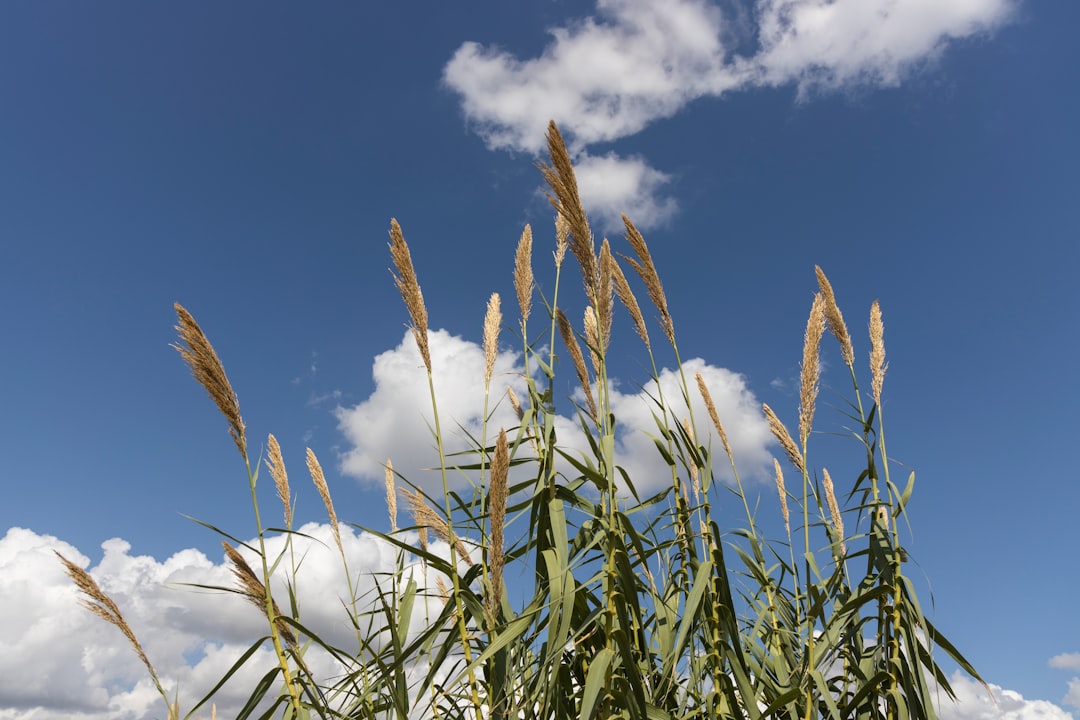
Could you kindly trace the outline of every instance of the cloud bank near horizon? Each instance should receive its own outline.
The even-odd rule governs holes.
[[[58,551],[85,568],[118,604],[170,692],[178,685],[182,708],[187,710],[226,672],[240,654],[264,633],[264,620],[250,604],[236,596],[195,590],[181,583],[232,586],[229,567],[193,549],[181,550],[164,560],[133,553],[130,544],[116,537],[102,543],[103,557],[95,566],[79,549],[55,537],[13,527],[0,540],[0,607],[4,608],[6,632],[0,646],[0,720],[150,720],[163,714],[162,702],[121,633],[80,607],[76,591],[52,551]],[[297,548],[306,555],[297,587],[305,622],[346,648],[351,631],[339,602],[348,593],[329,525],[310,523],[299,529],[314,539]],[[1065,720],[1072,716],[1050,701],[1029,699],[995,684],[996,707],[977,682],[955,673],[950,680],[959,697],[956,704],[943,703],[939,710],[943,720]],[[342,527],[342,538],[351,569],[370,584],[371,573],[392,569],[396,552],[377,538]],[[266,649],[214,698],[220,717],[234,717],[259,678],[275,661]],[[279,537],[269,542],[272,553],[282,546]]]
[[[742,89],[795,85],[800,99],[851,88],[895,86],[921,68],[930,66],[958,41],[990,33],[1012,19],[1016,0],[734,0],[721,5],[705,0],[674,0],[660,4],[644,0],[597,0],[595,14],[548,29],[551,39],[537,57],[521,58],[501,48],[473,42],[462,43],[443,68],[443,83],[459,96],[465,120],[490,149],[541,154],[548,120],[556,120],[579,164],[604,178],[618,178],[617,189],[596,181],[581,186],[583,201],[604,231],[615,231],[624,212],[643,230],[665,224],[677,211],[677,200],[664,194],[670,176],[639,157],[623,157],[611,151],[599,161],[586,148],[632,136],[659,120],[671,117],[693,102]]]

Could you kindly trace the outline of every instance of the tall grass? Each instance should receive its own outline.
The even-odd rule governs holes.
[[[792,431],[768,405],[761,408],[783,454],[774,461],[777,515],[786,533],[776,540],[764,537],[706,380],[686,377],[664,288],[643,235],[624,217],[629,256],[615,252],[606,239],[597,250],[562,137],[553,123],[547,132],[551,164],[540,164],[556,214],[553,282],[549,297],[540,293],[534,276],[532,231],[527,226],[516,248],[513,269],[527,396],[507,395],[519,421],[514,427],[483,427],[470,453],[447,455],[428,335],[428,311],[402,228],[392,220],[390,248],[397,282],[427,375],[442,482],[442,494],[432,498],[386,463],[389,529],[369,531],[398,550],[394,571],[374,577],[374,591],[360,597],[341,539],[339,522],[321,466],[309,449],[307,469],[324,501],[349,586],[342,611],[355,631],[355,646],[336,647],[305,626],[296,597],[297,562],[289,543],[281,556],[268,557],[255,487],[259,466],[249,455],[237,398],[212,347],[193,318],[178,304],[179,352],[226,418],[248,476],[258,543],[247,548],[255,567],[221,534],[237,586],[223,589],[249,599],[266,620],[266,630],[188,718],[265,645],[276,659],[238,716],[298,718],[644,719],[707,718],[935,718],[935,703],[953,694],[938,659],[943,653],[977,679],[976,671],[925,616],[910,580],[899,526],[914,488],[914,476],[894,478],[886,449],[881,397],[887,368],[881,310],[876,301],[869,313],[869,366],[859,367],[849,331],[829,281],[820,267],[803,343],[797,424]],[[647,428],[671,476],[664,490],[643,498],[620,461],[609,371],[616,300],[628,312],[652,371],[649,387],[656,427]],[[851,444],[861,469],[841,492],[827,468],[813,466],[813,430],[821,371],[820,348],[827,330],[837,341],[851,380]],[[659,330],[678,362],[679,397],[664,396],[649,328],[623,266],[632,270],[659,316]],[[484,418],[503,391],[491,383],[503,319],[501,299],[493,294],[484,321]],[[94,611],[121,629],[144,661],[166,703],[170,700],[118,609],[83,572],[67,564]],[[730,464],[745,525],[724,528],[714,519],[719,464]],[[291,490],[279,446],[271,435],[266,463],[284,509],[287,536],[292,532]],[[567,250],[577,263],[586,307],[563,308],[559,294]],[[557,407],[574,414],[587,441],[587,453],[571,449],[555,435]],[[679,415],[699,395],[722,447],[710,447],[704,419]],[[556,396],[556,372],[576,375],[580,403]],[[308,666],[311,652],[333,658],[339,671],[331,677],[317,677]],[[477,479],[471,494],[452,491],[449,476],[462,471]],[[399,529],[397,502],[405,498],[414,524]],[[271,577],[285,575],[287,597],[275,597]],[[531,587],[507,589],[510,575],[531,578]],[[537,299],[546,310],[540,320],[532,315]]]

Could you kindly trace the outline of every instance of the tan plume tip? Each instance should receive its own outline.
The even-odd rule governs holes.
[[[801,375],[801,380],[799,426],[801,446],[805,449],[812,425],[820,379],[820,342],[825,328],[825,303],[822,293],[815,294],[805,334]]]
[[[717,411],[710,392],[701,373],[697,372],[695,376],[700,393],[706,405],[707,410],[711,420],[720,438],[725,451],[728,456],[730,461],[734,462],[733,453],[724,428],[719,419]]]
[[[385,467],[385,479],[386,499],[390,524],[392,532],[398,531],[397,516],[397,498],[393,466],[390,458],[388,458]]]
[[[762,405],[771,431],[782,447],[785,451],[793,465],[801,472],[805,472],[805,464],[802,455],[787,429],[767,403]]]
[[[647,245],[642,235],[627,216],[623,215],[622,219],[626,228],[626,238],[638,256],[639,260],[635,260],[624,255],[621,256],[629,262],[644,282],[648,295],[660,314],[665,335],[671,344],[675,344],[673,322],[669,311],[665,293]]]
[[[569,249],[581,266],[587,296],[593,300],[597,294],[598,269],[591,230],[579,196],[578,187],[569,154],[556,124],[552,120],[548,128],[547,137],[551,166],[540,162],[538,166],[550,190],[548,197],[553,207],[565,218],[569,231]]]
[[[834,485],[830,475],[827,470],[823,468],[823,482],[827,504],[830,516],[836,535],[836,539],[839,543],[842,554],[846,554],[846,548],[843,519],[835,494]]]
[[[428,373],[432,370],[428,339],[428,325],[427,312],[420,286],[417,280],[409,249],[397,220],[392,218],[390,234],[391,241],[389,245],[392,257],[397,273],[394,278],[413,324],[413,334]]]
[[[787,495],[782,469],[779,461],[774,458],[775,478],[781,507],[781,511],[785,526],[786,532],[790,539],[790,520]]]
[[[84,597],[80,600],[80,604],[95,615],[119,629],[146,668],[159,692],[163,692],[156,672],[150,662],[136,636],[111,597],[101,590],[97,583],[87,571],[72,562],[58,552],[53,550],[65,568],[66,572]]]
[[[599,354],[599,350],[601,343],[595,309],[591,306],[587,306],[584,311],[583,324],[585,337],[590,355],[590,359],[596,376],[599,377],[601,372],[601,357]]]
[[[535,283],[532,265],[532,246],[533,240],[531,226],[526,224],[515,253],[514,283],[521,314],[521,322],[525,324],[531,312],[532,295]]]
[[[274,481],[278,496],[283,505],[285,524],[288,528],[292,528],[293,510],[289,483],[279,443],[273,434],[268,435],[268,456],[265,463]]]
[[[226,375],[222,364],[209,341],[191,314],[177,302],[174,306],[178,319],[178,324],[175,328],[179,334],[181,343],[172,345],[180,354],[189,367],[194,378],[202,385],[229,423],[231,435],[242,456],[247,459],[245,427],[239,411],[238,399]]]
[[[297,643],[295,636],[285,621],[276,601],[270,600],[273,609],[274,617],[269,617],[267,610],[267,600],[268,594],[266,589],[253,570],[237,549],[225,541],[221,542],[231,566],[232,573],[240,586],[240,591],[268,620],[274,624],[280,636],[292,647],[296,647]]]
[[[870,363],[872,375],[872,390],[875,403],[880,407],[884,377],[888,367],[885,361],[885,352],[883,336],[884,332],[881,312],[879,303],[876,299],[872,304],[870,316],[870,338],[871,344]]]
[[[448,522],[427,504],[421,492],[403,489],[403,494],[409,499],[410,507],[415,522],[418,527],[433,531],[443,541],[452,544],[458,556],[470,566],[474,563],[464,544],[457,536],[452,534]],[[426,549],[426,533],[420,544]]]
[[[504,526],[508,492],[509,448],[508,438],[504,429],[500,429],[496,442],[494,458],[492,463],[488,502],[491,522],[490,562],[492,589],[492,597],[488,608],[490,617],[494,619],[496,609],[500,603],[503,587],[503,571],[505,563],[504,552]]]
[[[604,356],[609,346],[613,321],[614,300],[613,291],[613,278],[615,261],[608,241],[605,237],[602,243],[599,258],[599,279],[597,289],[596,303],[594,307],[598,324],[600,345],[599,350]]]
[[[845,363],[849,368],[853,367],[854,359],[854,353],[851,338],[836,300],[833,289],[824,272],[819,266],[815,266],[819,286],[825,302],[825,315],[830,332],[836,337],[841,346],[842,355]]]
[[[511,386],[507,386],[506,393],[510,403],[519,421],[524,418],[524,411],[519,399]]]
[[[307,452],[307,465],[314,484],[325,505],[339,551],[344,553],[338,520],[323,470],[314,452],[308,447]]]
[[[614,282],[615,293],[630,314],[635,326],[635,330],[648,349],[652,350],[645,322],[639,305],[618,262],[612,262],[612,275]]]
[[[485,361],[484,383],[486,387],[490,383],[498,353],[498,339],[502,321],[501,304],[501,299],[498,293],[493,293],[490,297],[488,302],[484,320],[483,335],[483,349]]]
[[[553,252],[554,262],[557,269],[561,268],[568,247],[569,241],[570,228],[567,220],[561,213],[557,213],[555,218],[556,248]]]
[[[575,334],[563,311],[559,308],[556,312],[560,334],[569,352],[581,386],[585,395],[590,416],[596,421],[598,417],[597,405],[594,398],[588,373],[580,347]]]

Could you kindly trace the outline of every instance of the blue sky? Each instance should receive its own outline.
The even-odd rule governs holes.
[[[386,241],[391,216],[402,222],[435,327],[475,344],[489,293],[500,292],[511,309],[513,249],[525,223],[533,224],[538,267],[552,245],[551,214],[535,168],[548,118],[555,118],[571,142],[595,230],[628,251],[611,219],[624,210],[644,229],[671,302],[682,355],[741,375],[744,393],[792,421],[802,336],[818,263],[828,272],[863,359],[868,306],[881,299],[890,364],[885,390],[890,452],[917,470],[911,551],[932,585],[936,620],[990,682],[1020,694],[1015,717],[1080,707],[1080,627],[1074,619],[1078,582],[1074,456],[1080,216],[1077,5],[993,0],[678,3],[609,2],[323,4],[316,8],[277,3],[5,3],[0,8],[0,366],[0,473],[8,492],[0,507],[0,604],[26,628],[57,620],[70,598],[43,548],[68,548],[123,594],[142,597],[121,575],[222,559],[216,537],[180,515],[189,514],[245,537],[253,531],[246,481],[224,423],[171,348],[176,300],[198,318],[226,365],[256,450],[270,431],[277,436],[298,487],[306,446],[322,459],[342,519],[385,528],[382,491],[352,458],[390,454],[401,467],[428,450],[399,432],[418,417],[392,368],[375,381],[372,362],[404,358],[406,314],[392,285]],[[111,700],[140,718],[129,670],[104,680],[64,675],[71,705],[54,707],[66,655],[22,632],[0,659],[53,680],[43,690],[0,680],[0,718],[96,716]],[[848,385],[833,344],[828,344],[822,402],[837,404]],[[296,511],[300,521],[324,520],[318,496],[304,488]],[[619,368],[626,392],[645,379],[641,357]],[[816,428],[839,430],[840,415],[822,406]],[[749,435],[745,453],[778,451]],[[98,634],[93,617],[70,632]],[[379,415],[367,425],[357,406]],[[628,325],[621,339],[637,351]]]

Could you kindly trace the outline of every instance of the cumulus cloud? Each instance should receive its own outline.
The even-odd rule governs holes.
[[[5,631],[0,637],[0,720],[148,720],[163,716],[164,707],[137,659],[120,632],[80,607],[78,594],[53,553],[57,550],[81,566],[89,566],[89,557],[59,538],[13,527],[0,540],[0,607],[4,612]],[[183,584],[232,585],[228,567],[194,550],[181,550],[163,561],[131,553],[132,547],[120,538],[103,542],[104,558],[88,570],[103,589],[113,597],[140,640],[170,694],[177,687],[182,709],[186,711],[227,672],[237,659],[265,630],[265,622],[251,605],[236,596],[187,588]],[[298,600],[305,623],[325,638],[347,649],[353,633],[340,604],[349,592],[329,526],[313,523],[298,528],[296,555],[304,558],[297,575]],[[997,705],[987,697],[981,685],[957,672],[949,679],[958,696],[957,703],[941,701],[938,712],[943,720],[1064,720],[1073,716],[1048,701],[1024,699],[1020,694],[993,684]],[[393,570],[397,551],[374,537],[342,526],[343,547],[361,592],[374,586],[377,573]],[[251,689],[276,661],[265,647],[214,697],[220,717],[235,717]],[[314,647],[306,657],[316,674],[329,678],[337,667]],[[416,564],[404,557],[406,572],[422,588],[431,586]],[[435,612],[421,599],[414,610],[418,628],[425,613]],[[272,555],[284,549],[284,539],[270,537],[268,550]],[[445,556],[445,544],[435,543],[431,550]]]
[[[1053,657],[1048,661],[1048,665],[1052,668],[1059,669],[1076,670],[1080,670],[1080,653],[1063,653]]]
[[[80,595],[54,555],[55,550],[82,567],[89,567],[89,558],[67,542],[26,529],[12,527],[0,540],[0,606],[3,610],[5,631],[0,637],[0,720],[24,719],[141,720],[163,716],[162,700],[146,676],[146,671],[119,631],[79,606]],[[184,584],[232,587],[230,568],[193,549],[181,550],[163,561],[131,553],[131,546],[120,538],[103,542],[104,558],[88,571],[118,605],[170,693],[178,688],[182,708],[188,711],[265,631],[265,622],[254,607],[236,595],[195,589]],[[298,601],[306,623],[325,639],[347,649],[355,645],[352,628],[341,607],[348,592],[342,564],[328,526],[311,523],[300,528],[295,540],[296,556],[304,558],[297,575]],[[342,527],[342,540],[352,571],[359,576],[359,593],[373,588],[375,573],[392,571],[397,550],[377,538]],[[263,649],[214,697],[221,717],[235,717],[258,680],[276,663],[269,650]],[[336,668],[327,657],[310,654],[315,669],[328,674]],[[268,552],[283,550],[283,538],[270,538]],[[281,596],[285,598],[284,577],[276,576]]]
[[[441,496],[441,474],[424,469],[438,466],[439,459],[429,428],[433,426],[426,373],[410,331],[405,333],[400,345],[377,356],[373,368],[375,387],[371,395],[355,407],[338,409],[339,426],[352,446],[343,456],[341,471],[381,485],[387,456],[396,470],[409,480]],[[448,454],[471,448],[469,437],[479,438],[483,413],[483,354],[480,345],[437,329],[429,337],[437,400]],[[757,401],[742,375],[695,358],[684,362],[684,371],[692,384],[695,373],[701,372],[709,387],[743,477],[768,477],[771,437]],[[630,392],[615,382],[611,395],[611,408],[617,419],[616,462],[629,472],[640,493],[654,492],[670,484],[670,472],[654,446],[656,386]],[[723,453],[695,387],[691,387],[692,409],[683,404],[679,372],[662,369],[659,380],[665,400],[680,419],[692,415],[703,444],[711,444],[716,453]],[[499,353],[492,393],[496,397],[510,384],[519,397],[526,397],[524,371],[517,353]],[[566,413],[556,419],[557,436],[562,447],[585,453],[589,445],[568,403],[563,402]],[[519,421],[506,401],[490,410],[489,430],[516,427]],[[727,461],[716,463],[715,473],[722,479],[731,479]],[[450,475],[455,488],[466,486],[469,481],[463,474]]]
[[[938,707],[941,720],[1072,720],[1073,716],[1055,704],[1045,700],[1028,700],[1016,691],[1005,689],[998,685],[989,684],[995,699],[989,698],[981,684],[956,670],[949,681],[957,697],[955,702],[948,701],[942,692],[942,699]]]
[[[465,119],[490,148],[541,153],[548,119],[556,120],[578,162],[587,161],[586,147],[634,135],[657,120],[671,117],[694,100],[744,88],[795,84],[804,99],[812,90],[829,91],[854,86],[894,86],[916,68],[934,61],[954,41],[993,31],[1010,18],[1017,0],[737,0],[722,7],[706,0],[672,0],[661,4],[646,0],[598,0],[595,15],[548,30],[552,39],[538,57],[522,59],[505,50],[466,41],[443,67],[443,83],[459,95]],[[635,220],[644,230],[664,222],[675,210],[673,202],[660,198],[644,201],[645,194],[655,195],[663,183],[644,186],[627,183],[622,193],[611,190],[593,198],[589,210],[604,218],[642,208]],[[666,176],[637,157],[622,162],[654,179]]]
[[[583,153],[576,160],[575,171],[582,202],[592,213],[592,221],[596,228],[608,233],[616,233],[623,229],[622,214],[626,214],[639,227],[649,228],[664,224],[677,213],[677,203],[674,198],[662,196],[662,188],[672,180],[670,176],[652,167],[641,157],[622,158],[612,152],[599,157]]]

